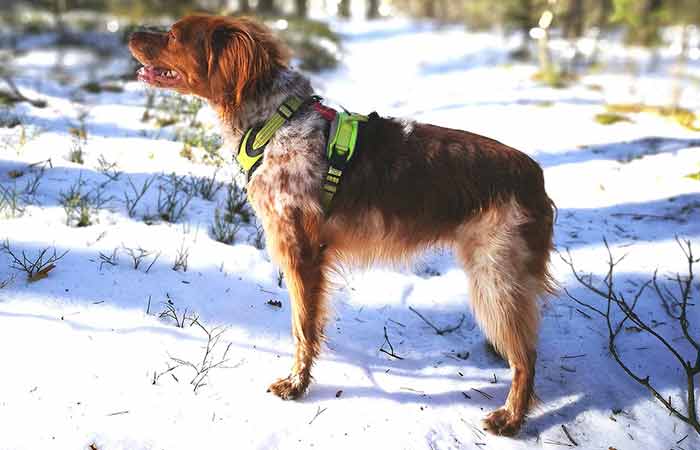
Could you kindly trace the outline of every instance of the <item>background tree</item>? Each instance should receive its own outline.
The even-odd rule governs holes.
[[[529,39],[530,30],[536,26],[543,10],[545,2],[541,0],[506,0],[503,4],[502,20],[507,27],[520,31],[523,37],[522,46],[512,54],[518,59],[527,59],[530,55],[528,43]]]
[[[342,17],[346,18],[350,18],[351,16],[351,1],[349,0],[341,0],[338,7],[338,14]]]
[[[626,28],[626,39],[628,43],[637,44],[647,46],[652,46],[659,43],[659,30],[661,23],[663,0],[614,0],[614,9],[612,21],[616,23],[621,24]]]
[[[375,19],[379,17],[379,12],[380,0],[367,0],[367,18],[370,19]]]
[[[278,13],[277,6],[276,8],[275,0],[258,0],[257,11],[259,14],[268,15],[273,15]]]
[[[306,18],[308,14],[308,0],[295,0],[295,12],[298,17],[302,18]]]
[[[568,0],[566,6],[566,10],[562,16],[563,24],[562,23],[564,36],[570,39],[581,37],[583,35],[585,22],[586,17],[584,13],[584,0]]]
[[[424,9],[423,15],[427,18],[436,18],[437,16],[436,0],[423,0],[423,11]]]

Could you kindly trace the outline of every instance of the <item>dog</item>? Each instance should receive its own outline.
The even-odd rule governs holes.
[[[524,153],[488,138],[464,131],[408,121],[376,117],[369,122],[357,154],[342,179],[328,215],[320,202],[323,179],[329,165],[325,152],[329,123],[317,109],[305,104],[270,138],[261,164],[247,184],[248,199],[263,226],[270,255],[283,271],[290,295],[295,356],[290,374],[271,384],[268,390],[283,399],[295,399],[304,394],[310,384],[312,367],[321,350],[329,290],[329,273],[343,266],[403,262],[433,246],[453,249],[468,276],[471,310],[491,345],[509,362],[514,378],[504,405],[484,417],[483,428],[495,434],[511,436],[517,434],[532,403],[537,399],[533,389],[539,321],[539,298],[553,293],[555,284],[548,270],[553,231],[554,206],[546,192],[541,167]],[[135,32],[130,36],[129,49],[142,66],[137,77],[146,84],[204,98],[217,113],[225,143],[237,149],[245,131],[266,121],[290,94],[307,99],[314,94],[308,78],[289,66],[290,53],[268,28],[251,18],[192,15],[177,21],[168,32]]]

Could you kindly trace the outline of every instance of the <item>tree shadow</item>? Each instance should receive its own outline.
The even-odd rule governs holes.
[[[541,152],[536,153],[534,157],[545,169],[567,164],[573,164],[591,161],[615,161],[626,163],[648,156],[667,153],[672,153],[692,147],[700,147],[700,139],[675,138],[654,136],[650,136],[634,140],[587,146],[571,151],[553,153]]]
[[[625,203],[599,208],[564,208],[558,211],[557,222],[555,226],[556,241],[559,248],[569,248],[573,249],[588,246],[591,241],[598,242],[605,236],[611,244],[621,243],[626,244],[671,240],[677,235],[695,237],[700,236],[700,193],[688,193],[660,199],[636,203]]]

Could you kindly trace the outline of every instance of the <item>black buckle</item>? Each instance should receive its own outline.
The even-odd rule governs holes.
[[[329,159],[330,166],[342,171],[347,167],[348,161],[345,154],[341,154],[336,151],[333,151],[330,160]]]

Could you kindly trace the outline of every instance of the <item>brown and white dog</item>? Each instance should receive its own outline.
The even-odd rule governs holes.
[[[545,191],[542,171],[536,162],[523,153],[491,139],[463,131],[391,119],[374,119],[371,132],[343,177],[329,216],[324,215],[321,204],[322,180],[329,166],[324,153],[328,123],[316,109],[306,106],[276,132],[265,151],[264,161],[248,183],[248,199],[263,225],[270,254],[283,270],[292,301],[292,328],[297,350],[290,375],[273,383],[268,390],[285,400],[299,398],[309,387],[311,368],[321,349],[327,306],[329,272],[341,265],[404,261],[431,246],[451,247],[468,273],[472,311],[491,344],[507,359],[513,373],[512,386],[504,406],[484,418],[484,427],[495,434],[516,435],[534,397],[533,387],[539,319],[538,298],[554,289],[548,270],[549,253],[552,248],[553,205]],[[225,142],[236,150],[245,129],[263,123],[290,94],[306,99],[314,93],[307,78],[288,66],[288,50],[267,28],[251,19],[207,16],[188,16],[174,24],[168,33],[136,32],[130,38],[129,49],[143,66],[138,77],[147,84],[205,98],[218,113]]]

